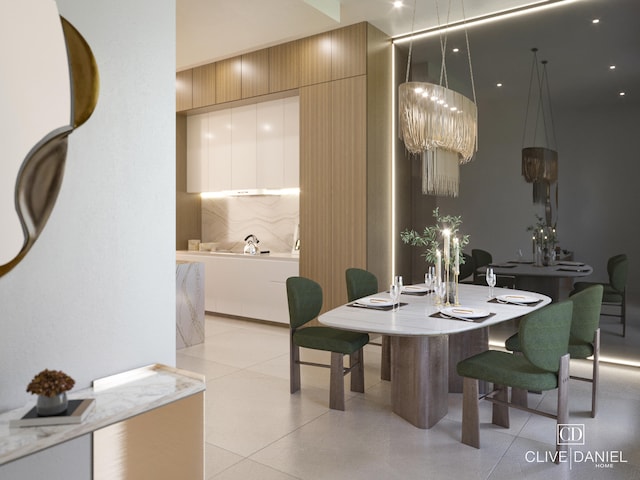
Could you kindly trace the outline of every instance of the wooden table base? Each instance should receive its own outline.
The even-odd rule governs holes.
[[[424,429],[430,428],[446,415],[448,411],[448,336],[444,335],[439,336],[391,337],[392,371],[391,394],[392,408],[394,412],[417,427]]]

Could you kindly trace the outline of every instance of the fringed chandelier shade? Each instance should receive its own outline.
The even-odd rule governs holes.
[[[538,72],[537,48],[532,48],[533,58],[523,136],[522,161],[522,174],[527,182],[533,184],[533,203],[545,205],[545,220],[549,226],[552,222],[551,197],[551,186],[558,181],[558,152],[551,146],[556,143],[546,65],[546,61],[541,62],[543,66],[543,73]],[[531,131],[533,136],[529,141],[534,144],[543,144],[546,146],[538,146],[524,147],[527,140],[527,126],[529,119],[529,111],[531,102],[537,95],[537,103],[535,113],[535,121]],[[557,190],[556,192],[556,209],[557,207]],[[541,136],[538,131],[542,130]],[[534,81],[536,87],[534,91]]]
[[[411,62],[411,45],[409,51],[406,82],[399,86],[398,113],[399,136],[410,154],[422,156],[422,190],[424,194],[443,195],[457,197],[459,192],[459,165],[471,161],[477,149],[477,111],[469,46],[467,37],[467,48],[474,100],[448,88],[445,63],[446,40],[441,39],[442,65],[440,85],[426,82],[409,82],[409,70]],[[445,85],[441,85],[444,77]],[[463,13],[464,5],[461,0]]]

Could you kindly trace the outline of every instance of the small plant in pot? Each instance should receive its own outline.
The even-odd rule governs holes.
[[[31,381],[27,387],[26,391],[33,394],[38,395],[36,406],[38,415],[43,416],[57,415],[66,411],[68,405],[68,401],[66,392],[72,389],[75,384],[74,380],[62,371],[51,370],[45,369],[36,375]]]

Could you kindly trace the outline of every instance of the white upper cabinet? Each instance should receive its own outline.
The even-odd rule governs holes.
[[[231,140],[232,144],[231,149],[232,157],[231,180],[231,186],[232,190],[256,189],[256,161],[257,143],[256,124],[257,120],[256,115],[256,104],[239,107],[231,108],[232,130]]]
[[[256,166],[257,188],[263,188],[267,189],[282,188],[284,177],[284,105],[283,100],[277,100],[257,104],[257,159]]]
[[[209,152],[208,131],[209,119],[208,114],[191,116],[187,118],[187,192],[193,193],[198,192],[208,191],[209,167]]]
[[[284,106],[284,171],[283,188],[299,188],[299,156],[300,148],[299,135],[300,115],[299,96],[284,98]]]
[[[204,191],[219,191],[230,190],[232,187],[231,181],[232,163],[232,118],[230,108],[224,110],[216,111],[209,113],[209,156],[208,189]]]
[[[299,98],[297,96],[190,116],[187,120],[187,192],[214,192],[231,190],[238,191],[244,190],[293,188],[299,186]]]

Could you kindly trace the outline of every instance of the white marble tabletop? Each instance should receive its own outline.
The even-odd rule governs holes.
[[[35,427],[9,428],[10,420],[20,418],[34,406],[35,399],[23,407],[0,414],[0,465],[105,427],[205,390],[204,376],[160,365],[152,365],[95,381],[93,388],[69,392],[69,399],[95,398],[96,405],[82,424]]]
[[[228,251],[199,251],[179,250],[175,253],[184,257],[184,255],[193,256],[195,262],[199,258],[215,256],[238,258],[264,260],[271,260],[290,261],[299,262],[299,255],[285,252],[276,252],[262,253],[258,255],[251,255],[240,252]]]
[[[551,298],[539,293],[499,288],[494,288],[494,296],[503,295],[524,295],[538,298],[542,301],[532,306],[505,304],[489,302],[490,288],[484,286],[464,284],[459,284],[459,297],[460,309],[465,307],[486,310],[494,315],[481,321],[467,321],[455,319],[434,318],[429,316],[437,312],[433,294],[423,296],[411,295],[401,295],[400,303],[408,303],[395,311],[389,311],[343,305],[320,315],[319,320],[323,325],[349,330],[403,336],[431,336],[453,334],[475,329],[482,328],[524,315],[551,302]],[[389,293],[380,293],[369,297],[389,299]]]

